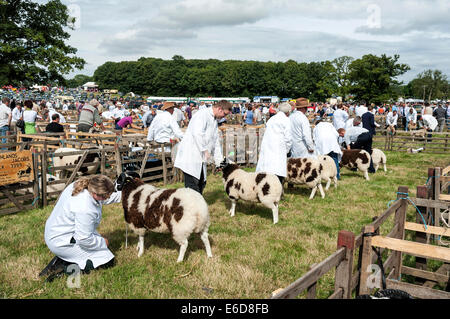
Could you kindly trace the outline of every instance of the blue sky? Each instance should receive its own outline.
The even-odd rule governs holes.
[[[450,0],[400,0],[392,1],[374,0],[370,1],[342,0],[291,1],[287,0],[170,0],[163,1],[107,0],[90,1],[83,0],[62,0],[79,20],[68,43],[78,49],[77,55],[88,61],[84,70],[72,72],[68,77],[78,74],[92,75],[98,66],[108,61],[125,61],[136,60],[141,57],[154,57],[168,59],[175,55],[181,55],[187,59],[201,59],[277,61],[286,61],[290,59],[300,62],[331,60],[344,55],[360,58],[365,54],[388,55],[400,54],[400,62],[410,65],[411,70],[399,79],[407,82],[426,69],[439,69],[450,76],[450,53]]]

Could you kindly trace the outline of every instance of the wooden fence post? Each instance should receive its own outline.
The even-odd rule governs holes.
[[[101,169],[101,174],[104,175],[106,174],[106,157],[104,148],[102,148],[101,153],[101,164],[100,171]]]
[[[48,206],[47,205],[47,178],[46,178],[48,162],[47,164],[47,145],[45,141],[44,142],[44,147],[42,151],[41,152],[41,185],[42,203],[42,207]]]
[[[371,246],[372,239],[371,235],[375,232],[374,225],[369,225],[364,227],[362,232],[363,234],[363,240],[362,247],[359,249],[362,250],[361,259],[360,277],[359,286],[359,290],[358,295],[369,294],[369,289],[367,284],[369,277],[371,273],[372,255],[372,244]]]
[[[337,249],[344,247],[346,248],[345,259],[336,267],[335,280],[335,291],[342,288],[342,299],[350,299],[352,291],[352,275],[354,254],[355,244],[355,234],[351,232],[345,230],[341,230],[338,234],[338,238]]]
[[[415,268],[423,270],[427,270],[427,259],[420,257],[415,257]],[[428,189],[426,185],[424,186],[417,186],[416,197],[419,198],[428,199]],[[414,241],[425,244],[427,243],[427,234],[423,232],[416,232]],[[427,207],[422,206],[418,206],[417,208],[427,221],[429,216],[427,214]],[[416,223],[422,223],[422,219],[419,213],[416,211]]]
[[[440,190],[440,186],[441,168],[439,167],[435,167],[434,170],[434,177],[433,186],[434,184],[433,191],[433,200],[439,200]],[[440,224],[440,208],[434,208],[434,215],[433,213],[434,219],[434,226],[439,226]],[[437,236],[433,237],[436,238],[436,237]]]
[[[407,196],[408,198],[408,187],[399,186],[398,189],[397,200],[402,200],[402,204],[398,209],[395,214],[394,224],[397,228],[397,232],[395,238],[399,239],[404,240],[405,234],[405,229],[406,213],[408,205]],[[393,251],[393,266],[395,270],[394,273],[394,278],[399,280],[401,275],[402,259],[402,252],[398,251]]]
[[[120,175],[122,172],[122,166],[120,152],[119,148],[119,144],[116,142],[114,146],[115,150],[115,156],[116,166],[116,170],[117,176],[121,176]]]

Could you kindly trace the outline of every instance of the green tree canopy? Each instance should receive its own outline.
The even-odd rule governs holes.
[[[350,91],[354,95],[354,99],[359,101],[363,100],[369,103],[380,103],[395,99],[399,96],[393,88],[401,83],[396,80],[396,77],[405,73],[410,69],[409,65],[396,63],[399,59],[399,55],[394,55],[394,57],[389,57],[384,54],[380,57],[369,54],[350,63],[349,68],[348,78],[351,84]]]
[[[449,96],[449,83],[446,75],[442,71],[438,70],[433,70],[429,69],[421,73],[414,79],[408,84],[410,94],[415,98],[427,100],[442,99],[447,99]]]
[[[76,69],[82,69],[86,62],[81,58],[75,56],[77,49],[68,45],[64,42],[71,37],[66,30],[75,21],[69,18],[67,7],[58,0],[50,0],[44,4],[40,4],[27,0],[1,0],[0,5],[0,84],[24,85],[57,83],[64,84],[66,79],[62,76]]]

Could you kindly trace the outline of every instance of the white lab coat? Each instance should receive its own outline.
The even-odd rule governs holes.
[[[45,225],[45,230],[44,239],[49,249],[57,256],[66,261],[78,264],[80,269],[84,269],[89,258],[92,261],[94,268],[109,262],[114,256],[111,251],[107,248],[106,241],[96,230],[100,223],[102,216],[102,204],[117,203],[121,201],[121,191],[111,194],[110,198],[102,203],[95,200],[86,189],[76,196],[72,196],[74,182],[63,191]],[[76,244],[70,243],[72,237],[76,240]]]
[[[173,116],[167,111],[165,111],[155,116],[148,130],[147,141],[155,141],[158,143],[170,143],[170,139],[177,138],[182,139],[183,133],[179,127]]]
[[[427,114],[423,114],[425,115],[422,115],[424,126],[430,128],[433,132],[435,129],[438,125],[438,123],[436,119],[433,115]]]
[[[333,124],[336,130],[337,130],[340,128],[345,128],[345,122],[348,120],[349,116],[347,112],[341,109],[337,109],[333,114]]]
[[[314,150],[314,144],[312,138],[311,127],[308,118],[300,111],[294,111],[289,117],[291,128],[292,148],[292,152],[291,156],[294,158],[301,158],[316,157],[312,151],[310,154],[309,150]]]
[[[262,140],[258,162],[256,168],[256,172],[262,172],[271,173],[283,177],[287,177],[287,154],[292,146],[291,127],[291,123],[288,116],[286,116],[284,112],[279,112],[267,121],[265,132]]]
[[[214,117],[212,108],[205,108],[196,112],[193,115],[185,132],[182,140],[179,144],[174,166],[182,170],[182,171],[199,179],[203,170],[205,181],[207,173],[205,164],[209,161],[204,157],[205,151],[209,152],[210,156],[213,156],[216,166],[219,166],[223,159],[222,149],[219,140],[218,123]]]
[[[330,153],[330,152],[334,152],[338,154],[338,159],[342,154],[341,148],[338,143],[338,139],[339,135],[337,131],[331,123],[327,122],[319,122],[315,127],[313,131],[313,136],[315,144],[315,155],[326,155]]]

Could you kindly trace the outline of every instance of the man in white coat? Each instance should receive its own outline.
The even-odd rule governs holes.
[[[340,103],[337,105],[337,109],[333,114],[333,123],[335,130],[338,130],[340,128],[345,128],[345,124],[349,117],[348,113],[344,110],[344,107],[342,103]]]
[[[265,132],[262,140],[258,162],[256,168],[256,172],[264,172],[277,175],[282,185],[287,175],[287,155],[292,147],[291,128],[291,123],[289,119],[289,114],[292,110],[292,106],[288,103],[281,103],[278,108],[278,112],[267,121]]]
[[[156,115],[152,121],[150,126],[148,130],[147,139],[149,141],[154,141],[161,144],[164,143],[169,144],[173,144],[172,147],[168,145],[165,149],[166,152],[176,152],[177,148],[176,146],[178,142],[179,143],[183,136],[183,132],[182,132],[173,116],[175,107],[175,103],[171,102],[165,102],[160,111],[164,111]],[[172,153],[172,162],[175,158],[177,153]]]
[[[44,239],[50,251],[56,255],[47,267],[38,276],[48,276],[47,280],[51,281],[56,276],[73,272],[68,267],[72,264],[87,273],[94,269],[111,267],[114,262],[114,256],[108,248],[108,240],[97,232],[102,216],[102,206],[106,204],[117,203],[121,202],[121,191],[114,192],[114,184],[109,178],[103,175],[96,175],[87,177],[83,177],[68,186],[62,193],[45,225]]]
[[[206,184],[207,169],[206,165],[213,155],[215,166],[219,166],[223,159],[222,149],[219,141],[218,128],[218,121],[230,113],[232,106],[228,101],[222,100],[211,107],[199,110],[193,115],[185,132],[183,138],[178,147],[174,166],[183,171],[185,187],[194,189],[202,194]]]
[[[296,100],[295,106],[296,110],[289,116],[291,128],[292,145],[291,158],[302,158],[315,157],[314,152],[314,144],[312,139],[312,135],[310,123],[308,119],[305,114],[307,109],[310,105],[308,100],[304,98],[300,98]]]
[[[315,151],[316,155],[327,155],[331,157],[335,162],[337,170],[337,179],[340,179],[340,174],[339,163],[342,156],[342,151],[340,146],[338,142],[339,135],[337,131],[331,123],[320,120],[316,122],[315,127],[313,131],[313,136],[315,144]]]

